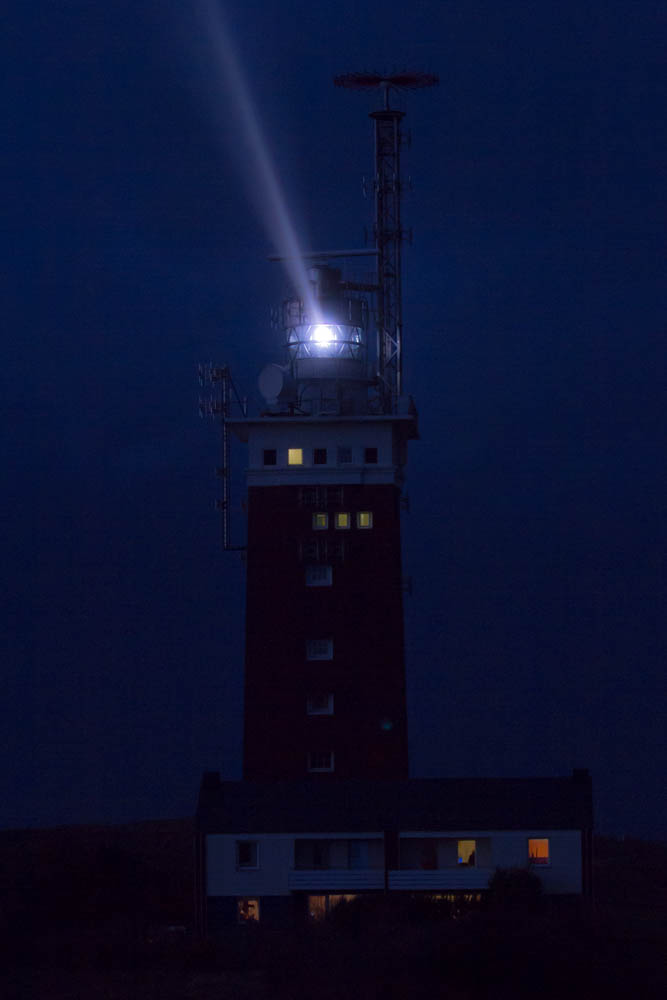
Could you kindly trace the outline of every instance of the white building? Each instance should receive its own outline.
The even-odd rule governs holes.
[[[238,921],[287,922],[292,919],[321,916],[341,899],[362,893],[477,894],[485,892],[496,868],[530,868],[539,875],[546,893],[564,898],[591,895],[592,785],[587,771],[574,771],[570,778],[478,779],[414,779],[401,782],[345,781],[324,785],[307,781],[270,783],[222,782],[216,773],[203,776],[198,809],[198,914],[201,931],[213,934]]]

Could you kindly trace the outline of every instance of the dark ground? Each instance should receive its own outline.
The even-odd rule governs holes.
[[[596,902],[590,909],[553,907],[537,900],[519,907],[498,903],[453,915],[376,900],[372,906],[352,907],[327,924],[293,932],[234,927],[222,943],[200,943],[193,939],[193,824],[187,820],[150,822],[118,827],[84,827],[0,832],[1,937],[3,949],[1,997],[61,1000],[102,997],[106,1000],[217,1000],[253,998],[402,998],[439,997],[461,1000],[550,997],[624,998],[631,994],[634,1000],[664,996],[667,986],[667,844],[596,838]]]

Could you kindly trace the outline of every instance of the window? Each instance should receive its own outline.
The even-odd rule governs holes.
[[[328,514],[325,512],[318,512],[312,514],[312,524],[313,530],[326,530],[328,527]]]
[[[332,841],[328,840],[316,840],[296,839],[294,845],[294,866],[298,870],[326,869],[330,867],[330,860]]]
[[[310,921],[317,922],[324,920],[331,911],[335,909],[340,903],[352,901],[357,898],[356,894],[351,894],[332,894],[310,895],[307,898],[307,905],[308,917]]]
[[[259,868],[259,856],[258,843],[255,841],[246,840],[236,841],[236,866],[238,870],[255,870]]]
[[[339,512],[335,514],[335,526],[337,530],[349,530],[351,526],[351,515],[347,512]]]
[[[313,451],[313,464],[318,465],[322,465],[327,464],[327,448],[315,448]]]
[[[329,660],[333,659],[333,638],[325,638],[323,639],[310,639],[306,640],[306,656],[307,660]]]
[[[314,694],[307,697],[306,708],[308,715],[333,715],[334,711],[334,698],[333,694]]]
[[[327,539],[326,544],[326,556],[329,561],[336,564],[344,562],[345,548],[345,544],[342,539],[336,540]]]
[[[377,464],[378,460],[378,449],[375,447],[366,447],[364,451],[364,460],[365,464]]]
[[[255,898],[242,898],[237,900],[237,916],[238,922],[242,924],[259,921],[259,899]]]
[[[266,466],[275,466],[277,463],[277,453],[276,449],[263,449],[263,464]]]
[[[352,462],[352,451],[350,447],[338,447],[338,464],[347,464]]]
[[[528,845],[529,863],[536,865],[546,865],[550,864],[549,842],[549,838],[529,838]]]
[[[303,448],[288,448],[288,465],[303,465]]]
[[[357,528],[360,529],[371,529],[373,526],[373,513],[370,511],[359,511],[356,516]]]
[[[306,506],[314,506],[318,504],[318,491],[316,487],[303,487],[300,491],[299,497],[301,505]]]
[[[307,766],[309,772],[334,772],[334,755],[333,751],[310,751],[307,756]]]
[[[306,586],[311,587],[326,587],[332,585],[332,567],[328,565],[310,565],[306,567],[305,579],[306,577]]]
[[[370,842],[367,840],[361,840],[353,839],[348,842],[348,867],[351,869],[366,869],[370,868]]]
[[[343,486],[329,486],[324,488],[325,496],[325,502],[327,506],[343,506]]]
[[[476,844],[476,840],[469,840],[459,840],[457,843],[457,857],[458,865],[467,866],[475,866]]]
[[[318,561],[320,556],[319,549],[319,544],[317,540],[299,542],[299,552],[301,560],[307,562],[314,563]]]

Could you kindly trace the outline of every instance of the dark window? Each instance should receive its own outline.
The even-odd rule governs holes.
[[[309,563],[315,563],[319,561],[320,557],[320,550],[318,541],[308,541],[299,542],[299,554],[301,561]]]
[[[315,487],[302,487],[299,496],[301,505],[306,506],[311,506],[318,505],[318,489]]]
[[[334,772],[334,755],[333,751],[310,751],[307,756],[308,771],[321,771]],[[315,863],[314,867],[324,867],[327,865]]]
[[[332,567],[327,565],[315,564],[306,566],[305,580],[308,587],[321,587],[332,586]]]
[[[345,544],[343,540],[334,540],[328,539],[324,541],[324,551],[323,558],[333,565],[344,562]]]
[[[364,457],[365,464],[377,464],[378,460],[378,451],[376,447],[366,447],[365,450],[365,459]]]
[[[315,448],[313,452],[313,464],[327,464],[327,448]]]
[[[275,466],[277,463],[277,454],[276,449],[264,449],[263,454],[263,464],[266,466]]]
[[[352,463],[352,451],[350,447],[338,447],[338,463],[341,464]]]
[[[330,486],[325,488],[326,492],[326,506],[343,506],[343,486]]]
[[[316,694],[307,696],[307,715],[333,715],[334,709],[334,698],[333,694]]]
[[[259,866],[259,860],[258,843],[255,841],[236,841],[236,861],[238,869],[257,869]]]

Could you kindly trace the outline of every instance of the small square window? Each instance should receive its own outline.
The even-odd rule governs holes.
[[[288,465],[292,466],[297,465],[303,465],[303,448],[288,448]]]
[[[324,488],[325,490],[325,502],[327,506],[343,506],[343,486],[329,486]]]
[[[333,694],[316,694],[307,696],[307,702],[306,707],[308,715],[333,715],[334,709],[334,698]]]
[[[299,554],[302,561],[312,563],[316,563],[320,557],[319,545],[317,540],[302,542],[299,545]]]
[[[306,586],[311,587],[327,587],[332,585],[332,567],[328,565],[307,565],[305,574],[306,580]]]
[[[469,840],[459,840],[457,843],[457,856],[458,864],[464,866],[475,866],[476,846],[476,841],[471,839]]]
[[[377,464],[378,460],[378,449],[375,447],[366,447],[364,453],[364,460],[365,464]]]
[[[255,870],[259,868],[259,853],[257,841],[244,840],[236,841],[236,867],[240,870]]]
[[[322,465],[327,464],[327,448],[315,448],[313,451],[313,464],[318,465]]]
[[[332,563],[337,564],[344,562],[345,550],[345,544],[342,538],[338,538],[337,540],[327,539],[326,542],[326,559]]]
[[[317,512],[312,514],[312,524],[313,530],[326,530],[328,527],[328,514],[325,512]]]
[[[276,449],[263,449],[263,464],[266,466],[275,466],[277,463],[277,453]]]
[[[310,639],[306,640],[306,657],[308,661],[321,660],[329,660],[333,659],[333,638],[325,638],[323,639]]]
[[[550,864],[549,842],[549,838],[530,838],[528,842],[529,863],[536,865],[546,865]]]
[[[338,464],[347,464],[352,462],[352,449],[349,447],[338,447]]]
[[[334,755],[333,751],[310,751],[307,756],[308,772],[334,772]]]
[[[356,517],[358,529],[371,529],[373,526],[373,513],[370,511],[358,511]]]
[[[335,514],[335,527],[339,530],[349,530],[351,526],[351,516],[349,512],[339,512]]]
[[[259,899],[255,898],[244,898],[237,900],[237,919],[240,924],[250,923],[259,921],[260,913],[260,906]]]
[[[300,503],[304,506],[314,506],[318,504],[318,491],[316,487],[304,487],[300,490],[299,497]]]

